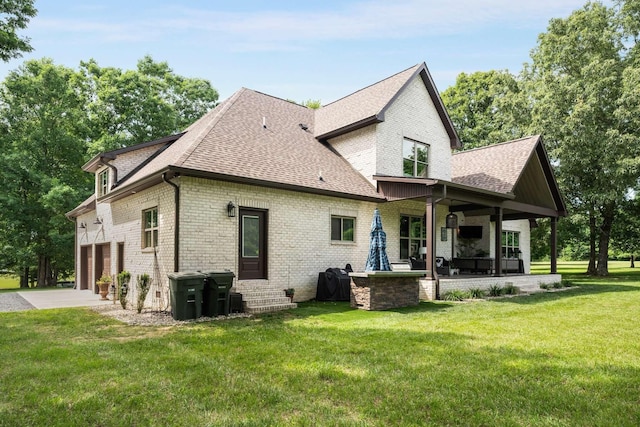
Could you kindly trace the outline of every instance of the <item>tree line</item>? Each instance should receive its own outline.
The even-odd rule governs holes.
[[[458,75],[455,85],[442,92],[443,100],[466,148],[472,148],[514,139],[527,135],[541,134],[569,209],[569,217],[559,222],[559,244],[563,256],[590,260],[587,273],[595,275],[608,275],[608,258],[612,250],[625,252],[631,256],[640,247],[640,202],[637,196],[640,184],[640,46],[637,42],[640,31],[640,0],[618,0],[611,8],[599,2],[590,2],[566,18],[550,20],[547,31],[539,35],[537,44],[531,52],[531,59],[517,75],[501,70]],[[548,245],[539,244],[548,240],[549,226],[544,224],[533,230],[532,249],[534,257],[549,253]]]
[[[82,62],[77,69],[56,65],[52,59],[28,60],[8,75],[0,87],[0,181],[3,187],[0,197],[0,268],[19,273],[21,287],[29,287],[29,277],[34,278],[38,286],[52,286],[60,276],[73,273],[74,224],[63,215],[93,194],[94,177],[82,171],[81,166],[96,154],[155,139],[181,131],[216,105],[219,95],[207,80],[186,78],[174,73],[166,62],[156,62],[147,55],[139,61],[135,70],[123,70],[111,67],[102,67],[93,60]]]

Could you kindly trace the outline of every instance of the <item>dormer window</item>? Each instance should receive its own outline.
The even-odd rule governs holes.
[[[426,178],[428,175],[428,163],[429,145],[411,139],[405,138],[403,141],[403,175],[409,177],[417,177]]]
[[[109,189],[109,169],[105,169],[98,174],[97,191],[98,189],[98,197],[101,197],[107,194]]]

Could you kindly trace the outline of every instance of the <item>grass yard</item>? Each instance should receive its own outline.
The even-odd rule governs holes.
[[[382,312],[352,311],[346,303],[304,303],[296,310],[251,318],[169,327],[127,326],[86,309],[42,310],[0,314],[0,350],[4,364],[0,372],[0,426],[32,425],[167,426],[363,425],[638,426],[640,422],[640,272],[621,266],[607,279],[591,279],[575,273],[566,276],[580,287],[558,292],[466,303],[441,302],[421,303],[418,307]],[[560,263],[560,270],[576,266]]]
[[[17,276],[13,276],[8,274],[0,274],[0,290],[5,289],[15,289],[19,288],[19,279]]]

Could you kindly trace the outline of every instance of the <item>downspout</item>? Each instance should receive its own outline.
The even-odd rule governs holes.
[[[174,189],[175,208],[175,212],[174,239],[174,272],[179,272],[179,247],[180,225],[180,187],[176,184],[172,182],[167,179],[167,174],[165,171],[162,175],[163,181],[175,188]]]

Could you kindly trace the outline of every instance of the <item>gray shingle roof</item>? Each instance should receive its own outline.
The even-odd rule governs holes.
[[[536,135],[516,140],[455,153],[452,157],[452,182],[505,194],[512,193],[515,186],[540,139],[540,135]]]
[[[128,180],[125,185],[170,168],[186,171],[190,170],[235,180],[240,180],[330,194],[337,193],[353,197],[382,199],[372,184],[368,181],[340,156],[324,144],[314,138],[314,111],[301,105],[243,88],[189,127],[183,136]]]
[[[315,135],[321,137],[331,132],[368,119],[372,119],[382,112],[392,99],[397,95],[400,90],[417,72],[423,64],[418,64],[381,81],[324,106],[317,110]]]

